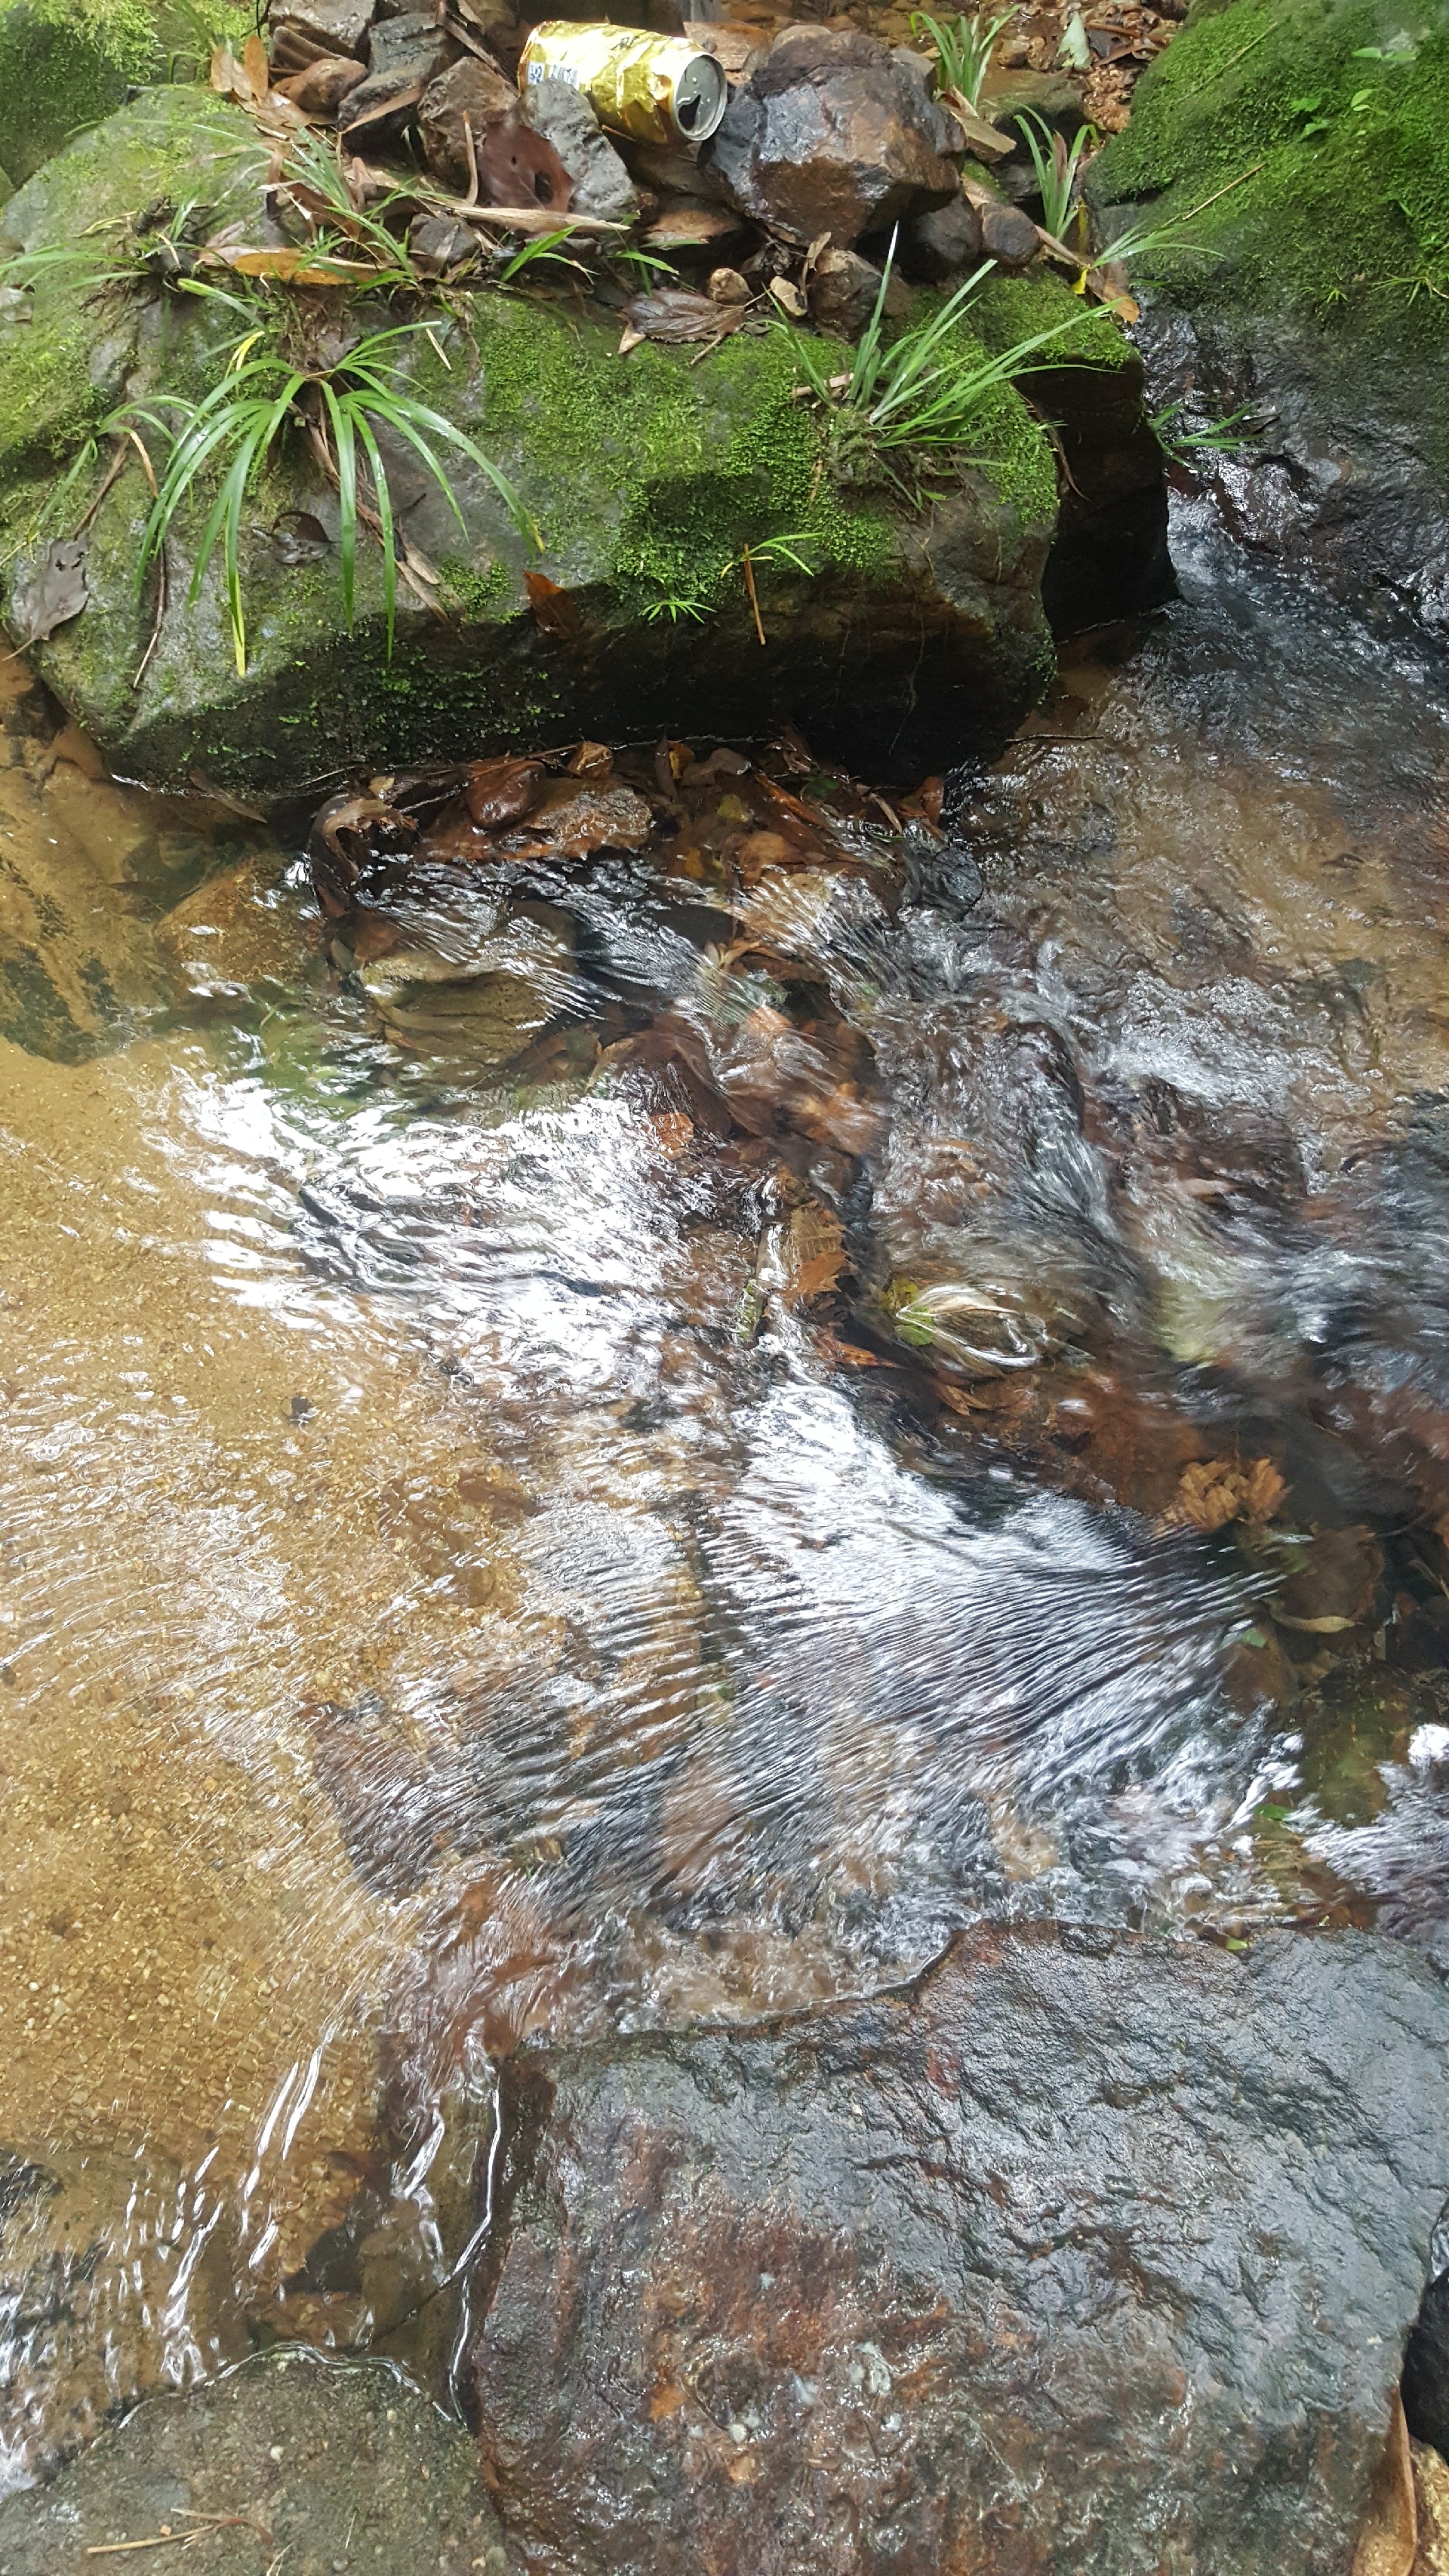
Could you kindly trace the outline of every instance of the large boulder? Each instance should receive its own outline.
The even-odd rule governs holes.
[[[335,501],[300,440],[246,506],[241,553],[249,648],[246,672],[235,670],[218,561],[187,601],[205,495],[173,525],[168,596],[151,652],[155,587],[138,594],[135,568],[150,495],[139,465],[125,462],[88,528],[88,608],[36,649],[36,667],[124,773],[159,785],[196,771],[237,793],[284,792],[354,759],[383,764],[582,733],[615,737],[691,727],[745,732],[790,710],[823,747],[833,740],[864,762],[927,763],[1000,741],[1044,687],[1053,663],[1039,585],[1058,516],[1053,455],[1016,394],[1004,388],[980,409],[972,463],[920,508],[890,489],[840,493],[823,469],[820,432],[787,330],[737,334],[711,353],[646,345],[619,359],[617,318],[488,290],[393,347],[418,394],[470,434],[515,483],[543,539],[536,553],[482,473],[450,449],[447,460],[463,523],[416,458],[390,447],[394,503],[407,540],[439,571],[442,614],[401,590],[394,652],[387,654],[380,559],[363,544],[353,628],[343,618]],[[223,364],[215,309],[152,287],[95,301],[84,277],[65,267],[41,275],[30,322],[10,328],[0,369],[0,503],[12,584],[32,575],[46,497],[89,433],[127,396],[201,396]],[[247,219],[250,130],[236,111],[196,90],[153,91],[72,145],[10,203],[0,228],[13,246],[38,249],[156,200],[209,200],[217,225]],[[777,535],[808,540],[813,578],[783,558],[755,561],[766,644],[760,645],[740,558]],[[1071,345],[1115,374],[1125,344],[1105,321]],[[1025,287],[1038,320],[1081,309],[1045,281]],[[340,308],[352,331],[407,317],[378,300]],[[955,345],[966,364],[980,345],[964,332]]]
[[[857,32],[807,25],[785,29],[759,68],[734,94],[719,130],[702,154],[742,211],[788,237],[807,243],[827,233],[837,248],[849,249],[864,235],[888,232],[897,221],[954,197],[963,138],[956,122],[930,93],[925,59]]]
[[[1180,245],[1167,239],[1132,263],[1155,405],[1185,397],[1185,427],[1200,427],[1248,405],[1259,433],[1242,455],[1195,450],[1194,467],[1214,483],[1233,523],[1253,544],[1290,558],[1359,603],[1395,596],[1439,632],[1449,632],[1449,264],[1444,220],[1449,183],[1449,28],[1442,9],[1405,13],[1396,0],[1329,0],[1311,13],[1199,1],[1183,30],[1137,86],[1132,121],[1093,164],[1088,193],[1120,225],[1181,221]]]
[[[789,2021],[516,2060],[510,2077],[514,2203],[471,2362],[488,2482],[531,2576],[719,2576],[746,2566],[785,2576],[872,2576],[970,2566],[974,2576],[1346,2576],[1388,2429],[1396,2380],[1449,2184],[1449,1997],[1423,1963],[1374,1938],[1267,1935],[1241,1959],[1205,1945],[1047,1927],[965,1934],[913,1988]]]

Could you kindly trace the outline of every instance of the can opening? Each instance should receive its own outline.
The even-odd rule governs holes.
[[[714,56],[699,54],[686,65],[676,80],[673,104],[673,118],[681,133],[690,139],[703,142],[713,134],[722,120],[727,102],[727,84],[723,68]]]

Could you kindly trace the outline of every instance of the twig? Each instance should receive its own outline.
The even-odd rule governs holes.
[[[116,452],[101,484],[85,513],[76,526],[73,535],[78,538],[91,523],[108,493],[118,478],[125,462],[125,443],[118,440]]]
[[[471,208],[477,205],[479,190],[479,173],[474,139],[469,115],[464,111],[462,121],[465,140],[469,175],[469,185],[463,203]]]
[[[469,203],[466,198],[439,200],[443,210],[464,221],[494,224],[504,229],[522,232],[570,231],[603,235],[628,232],[631,226],[610,220],[570,215],[561,216],[538,206],[513,208]]]
[[[184,2534],[164,2533],[150,2537],[121,2543],[87,2546],[83,2553],[87,2558],[169,2546],[188,2547],[206,2536],[203,2530]]]
[[[750,549],[746,544],[741,559],[742,569],[759,643],[763,649],[767,641],[762,622],[752,564]]]
[[[158,577],[156,605],[150,637],[144,654],[129,685],[133,693],[139,691],[147,670],[158,647],[169,602],[168,596],[169,588],[164,540],[158,549]]]

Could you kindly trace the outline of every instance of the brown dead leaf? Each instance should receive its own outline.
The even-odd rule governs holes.
[[[349,261],[303,247],[210,247],[213,256],[238,273],[290,284],[327,286],[353,284],[374,278],[378,272],[371,262]]]
[[[580,743],[566,764],[569,774],[576,777],[602,778],[611,771],[613,764],[613,751],[608,745],[585,740]]]
[[[1449,2576],[1449,2464],[1431,2447],[1411,2441],[1410,2447],[1417,2509],[1418,2539],[1414,2576]]]
[[[714,342],[738,328],[744,317],[744,308],[721,304],[683,288],[661,287],[636,295],[624,310],[628,331],[639,338],[665,343]]]
[[[672,1160],[678,1159],[689,1149],[694,1137],[694,1122],[682,1111],[660,1111],[652,1114],[649,1123],[664,1153]]]
[[[473,824],[487,831],[501,830],[520,821],[532,813],[539,800],[545,780],[541,763],[525,758],[505,757],[472,764],[466,774],[463,797]]]
[[[86,609],[89,597],[86,578],[87,542],[85,538],[54,540],[38,563],[29,566],[15,581],[8,620],[22,647],[43,641]]]
[[[1209,1535],[1237,1520],[1258,1522],[1272,1518],[1286,1497],[1288,1488],[1271,1460],[1262,1457],[1245,1468],[1229,1460],[1196,1460],[1183,1467],[1176,1496],[1164,1518],[1166,1527],[1191,1526]]]
[[[1396,2389],[1385,2448],[1374,2476],[1368,2517],[1360,2535],[1353,2560],[1352,2576],[1413,2576],[1418,2534],[1417,2506],[1408,2432],[1401,2399]]]
[[[266,96],[270,85],[270,70],[266,47],[259,33],[254,33],[247,38],[242,52],[241,67],[255,97],[259,100]]]
[[[815,1347],[822,1357],[832,1364],[855,1368],[871,1368],[892,1367],[896,1364],[862,1346],[843,1341],[827,1328],[820,1328],[815,1335]]]
[[[577,604],[569,592],[541,572],[525,571],[523,578],[530,605],[536,622],[542,631],[565,643],[576,642],[581,631],[581,619]]]

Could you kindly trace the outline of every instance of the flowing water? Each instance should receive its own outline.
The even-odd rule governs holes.
[[[148,2385],[188,2381],[278,2337],[388,2352],[446,2391],[489,2197],[492,2058],[521,2040],[788,2007],[908,1973],[980,1914],[1063,1913],[1241,1941],[1266,1922],[1372,1922],[1436,1948],[1449,1768],[1449,992],[1449,728],[1438,674],[1233,556],[1189,512],[1177,531],[1184,600],[1153,623],[1092,638],[1000,764],[895,811],[783,746],[707,775],[641,762],[656,818],[644,847],[546,867],[421,870],[372,958],[320,914],[305,861],[252,819],[117,788],[11,663],[0,784],[0,1757],[5,1787],[0,2118],[0,2375],[9,2476],[31,2477]]]

